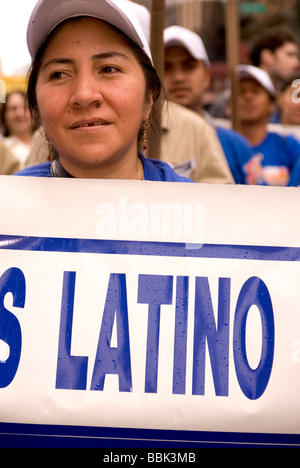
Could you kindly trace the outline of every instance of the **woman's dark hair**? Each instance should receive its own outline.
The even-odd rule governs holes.
[[[137,60],[140,64],[143,70],[146,83],[146,90],[152,94],[154,104],[148,120],[148,129],[147,133],[150,141],[158,142],[157,148],[155,150],[155,143],[152,147],[156,153],[150,156],[155,157],[159,157],[160,147],[159,143],[161,130],[160,123],[158,116],[160,112],[161,100],[158,99],[162,93],[163,87],[162,82],[146,53],[139,47],[126,35],[117,28],[106,22],[107,26],[121,35],[126,40],[133,52]],[[60,24],[52,31],[38,51],[29,71],[28,79],[27,96],[28,104],[32,119],[35,126],[40,124],[40,117],[37,100],[36,91],[36,85],[43,55],[49,43],[57,30],[63,23],[80,19],[78,18],[71,18]],[[140,151],[142,146],[143,132],[143,125],[138,136],[138,150]],[[57,152],[54,150],[54,160],[57,156]]]

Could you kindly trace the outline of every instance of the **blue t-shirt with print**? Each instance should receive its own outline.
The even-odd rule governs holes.
[[[252,146],[253,155],[251,159],[243,166],[246,173],[246,183],[256,185],[266,185],[287,186],[293,184],[291,174],[300,157],[300,142],[294,137],[289,135],[285,136],[270,132],[262,142],[258,145]]]

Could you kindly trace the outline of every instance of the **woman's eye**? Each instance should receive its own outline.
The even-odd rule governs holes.
[[[65,76],[64,72],[60,71],[56,71],[56,72],[51,73],[50,78],[52,80],[59,80],[63,78]]]
[[[119,70],[118,68],[114,66],[108,66],[110,65],[103,67],[102,66],[101,72],[105,74],[110,74],[118,72]]]

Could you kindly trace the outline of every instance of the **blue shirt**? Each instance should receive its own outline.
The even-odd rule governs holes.
[[[238,184],[246,184],[246,175],[244,170],[244,166],[246,162],[250,160],[253,155],[253,153],[249,143],[247,139],[237,132],[231,129],[224,128],[219,126],[216,130],[219,139],[223,150],[235,181]]]
[[[300,185],[300,158],[299,158],[294,167],[291,173],[290,179],[289,186],[295,187],[299,187]]]
[[[140,155],[141,160],[143,165],[144,172],[144,176],[145,180],[154,181],[181,182],[192,182],[191,180],[181,176],[177,175],[173,169],[167,164],[159,160],[152,159],[146,158],[142,155]],[[20,176],[41,177],[52,177],[51,168],[51,162],[47,162],[27,167],[14,175]]]
[[[246,173],[246,183],[251,184],[264,185],[291,186],[293,182],[290,176],[300,157],[300,142],[294,137],[289,135],[285,136],[270,132],[260,144],[252,147],[254,155],[244,166],[244,169]]]

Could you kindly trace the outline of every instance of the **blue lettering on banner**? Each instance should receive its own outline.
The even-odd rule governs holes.
[[[103,390],[105,378],[106,374],[118,374],[119,378],[119,390],[126,392],[132,390],[131,364],[130,353],[129,330],[128,317],[127,300],[126,279],[125,274],[111,274],[107,294],[102,322],[91,386],[91,390]],[[116,316],[117,332],[117,339],[118,347],[114,348],[110,347],[115,316]]]
[[[272,368],[274,353],[274,340],[275,330],[272,304],[268,289],[262,280],[256,277],[247,280],[241,289],[237,303],[234,324],[234,330],[233,337],[234,347],[233,347],[236,372],[240,387],[245,395],[250,399],[256,399],[260,397],[265,390],[269,380]],[[249,310],[252,305],[256,305],[260,312],[262,329],[262,348],[260,362],[256,370],[251,369],[248,363],[246,351],[246,321]]]
[[[230,318],[231,292],[231,278],[219,278],[217,307],[214,311],[208,276],[191,277],[183,276],[139,274],[136,303],[148,305],[144,392],[155,394],[158,390],[160,327],[161,306],[175,304],[175,321],[172,369],[173,374],[172,393],[185,395],[186,391],[188,309],[191,281],[195,287],[192,371],[192,395],[205,395],[205,367],[209,356],[215,395],[226,397],[229,393],[229,352],[230,348],[229,329],[233,327],[233,346],[234,365],[238,383],[244,395],[249,399],[259,399],[267,387],[273,367],[275,326],[271,298],[266,284],[259,277],[251,277],[243,285],[240,291],[231,324]],[[119,392],[132,392],[132,376],[126,273],[110,273],[92,375],[90,391],[103,391],[107,374],[118,374]],[[65,271],[63,277],[56,377],[56,389],[86,390],[89,356],[72,355],[71,351],[76,282],[76,271]],[[20,324],[16,316],[4,307],[4,297],[9,292],[13,293],[13,306],[25,308],[25,275],[17,268],[11,268],[0,277],[0,339],[9,345],[10,355],[6,362],[0,362],[0,389],[8,386],[14,379],[20,362],[22,339]],[[0,235],[0,249],[16,249],[21,246],[20,250],[38,250],[59,251],[63,245],[66,251],[86,252],[97,245],[96,253],[104,252],[101,240],[96,243],[82,240],[76,243],[74,239],[39,239],[35,243],[30,237],[27,245],[24,238],[10,238]],[[234,258],[245,258],[245,252],[257,257],[275,260],[276,250],[281,261],[295,261],[298,257],[298,249],[268,248],[250,247],[236,246],[206,246],[202,249],[192,249],[188,251],[192,257],[203,257],[203,250],[212,258],[226,258],[226,252],[234,253]],[[260,314],[263,339],[259,364],[255,370],[250,367],[247,355],[246,340],[247,317],[251,306],[256,306]],[[171,245],[175,256],[178,256],[177,247],[185,256],[189,256],[181,244],[157,243],[128,243],[127,251],[123,242],[111,242],[111,253],[132,254],[135,248],[135,254],[160,256],[171,255]],[[113,326],[116,326],[117,346],[112,346]],[[108,245],[105,241],[104,251],[108,249]]]
[[[157,393],[157,388],[158,357],[159,345],[160,313],[160,308],[162,304],[172,304],[172,298],[173,276],[146,275],[139,275],[138,303],[145,303],[149,305],[147,342],[146,361],[145,392],[148,393]]]
[[[88,361],[88,357],[71,356],[71,347],[72,335],[74,302],[76,273],[74,272],[65,272],[64,274],[61,313],[61,318],[59,338],[56,383],[56,388],[63,389],[83,390],[86,389],[86,381]]]
[[[234,333],[233,348],[236,373],[241,390],[250,399],[258,399],[266,389],[271,374],[274,352],[274,320],[271,299],[266,285],[258,277],[252,277],[246,281],[241,290],[237,303],[234,321]],[[229,350],[230,304],[230,278],[219,278],[218,323],[216,327],[208,277],[196,277],[194,336],[193,374],[192,391],[193,395],[205,395],[206,340],[207,341],[216,396],[228,396]],[[105,374],[119,374],[119,390],[127,392],[132,390],[132,381],[126,283],[126,274],[111,274],[105,303],[91,385],[91,390],[104,390]],[[160,323],[160,309],[163,304],[172,304],[173,276],[155,275],[139,275],[138,290],[138,303],[148,304],[148,323],[146,356],[145,393],[157,393]],[[61,389],[86,390],[88,357],[70,356],[71,345],[75,284],[75,272],[65,272],[63,288],[57,370],[56,388]],[[186,366],[188,287],[188,277],[177,277],[173,377],[173,394],[185,394]],[[256,370],[251,368],[248,363],[245,340],[246,332],[246,320],[251,305],[256,305],[261,313],[263,341],[260,362]],[[118,347],[112,349],[111,342],[113,326],[116,317]]]
[[[195,317],[194,345],[193,382],[193,394],[200,395],[204,395],[205,379],[205,365],[206,339],[210,355],[213,377],[216,395],[221,396],[228,396],[228,391],[229,346],[229,320],[230,298],[230,278],[219,278],[219,285],[218,318],[218,330],[217,332],[215,322],[211,296],[209,288],[208,278],[204,277],[196,278]]]
[[[175,328],[174,345],[173,381],[173,394],[185,394],[186,372],[187,344],[188,307],[188,298],[189,276],[181,277],[177,277],[176,294]]]
[[[16,316],[6,309],[4,305],[4,300],[7,293],[11,293],[13,298],[13,307],[24,308],[25,304],[26,290],[25,278],[23,272],[17,268],[11,268],[3,273],[0,279],[0,340],[3,340],[10,348],[9,356],[6,361],[0,361],[0,388],[4,388],[10,385],[16,375],[20,360],[22,343],[22,337],[20,324]]]

